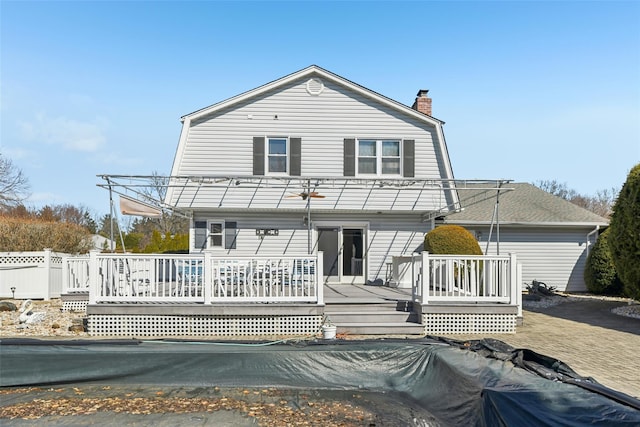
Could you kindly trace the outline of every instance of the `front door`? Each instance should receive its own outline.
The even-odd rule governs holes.
[[[318,250],[323,252],[324,275],[326,283],[364,283],[365,260],[364,258],[365,250],[365,233],[363,228],[337,226],[325,227],[319,226],[317,229],[317,246]]]

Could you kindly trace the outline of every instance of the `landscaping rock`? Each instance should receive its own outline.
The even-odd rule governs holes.
[[[17,311],[17,308],[15,304],[11,302],[7,301],[0,301],[0,311]]]
[[[83,332],[87,332],[86,331],[84,327],[83,324],[73,324],[67,329],[71,332],[79,333]]]

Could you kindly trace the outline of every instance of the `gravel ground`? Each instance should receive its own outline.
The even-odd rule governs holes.
[[[85,317],[85,312],[61,311],[62,303],[60,299],[54,299],[47,301],[34,301],[33,311],[46,313],[44,320],[35,324],[25,325],[20,325],[18,319],[20,314],[16,311],[0,311],[0,337],[58,337],[67,338],[71,337],[80,338],[89,337],[88,333],[71,331],[70,328],[74,322],[79,322]],[[589,295],[567,294],[559,294],[549,297],[543,297],[537,301],[524,299],[522,307],[526,310],[543,311],[547,308],[569,301],[581,298],[589,298],[619,301],[621,305],[612,311],[616,314],[628,317],[640,318],[640,304],[627,298],[608,297]],[[22,300],[3,300],[13,303],[19,308]]]
[[[616,301],[620,301],[620,306],[612,310],[613,313],[622,316],[636,318],[640,318],[640,305],[639,303],[628,298],[599,296],[586,294],[564,294],[560,293],[549,297],[541,297],[538,301],[523,299],[523,309],[529,309],[537,311],[544,311],[544,309],[552,307],[569,301],[573,301],[587,298],[601,300]]]
[[[4,311],[0,312],[0,337],[89,337],[88,333],[84,332],[75,332],[68,330],[72,325],[74,320],[79,321],[85,316],[85,312],[62,311],[62,302],[59,298],[46,301],[33,300],[33,312],[44,312],[45,316],[44,320],[40,322],[28,325],[20,325],[18,320],[21,313],[17,311]],[[13,303],[19,309],[23,301],[9,299],[4,301]]]

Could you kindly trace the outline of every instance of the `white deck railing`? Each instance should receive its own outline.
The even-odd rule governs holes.
[[[99,253],[94,251],[87,257],[65,258],[65,276],[68,292],[77,292],[88,288],[83,284],[88,282],[89,304],[110,303],[165,302],[191,302],[209,304],[216,302],[305,302],[323,304],[322,277],[322,255],[291,257],[220,257],[209,254],[200,255],[118,254]]]
[[[504,256],[437,255],[433,255],[426,252],[409,256],[393,257],[392,280],[398,284],[410,281],[414,301],[424,304],[443,302],[505,303],[521,306],[521,267],[517,264],[515,253]]]
[[[89,282],[90,278],[89,273],[89,266],[90,256],[74,256],[68,255],[63,257],[62,272],[62,276],[63,292],[68,294],[71,293],[89,293]]]

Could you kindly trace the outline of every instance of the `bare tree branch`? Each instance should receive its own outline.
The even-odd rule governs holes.
[[[0,209],[5,209],[17,206],[18,205],[29,196],[29,184],[25,174],[12,163],[10,159],[4,157],[0,153]]]
[[[532,183],[537,187],[549,193],[559,197],[590,211],[604,218],[609,218],[612,212],[612,208],[618,194],[619,190],[615,188],[606,189],[597,191],[595,196],[583,195],[572,189],[568,188],[566,183],[560,183],[555,180],[540,180]]]

